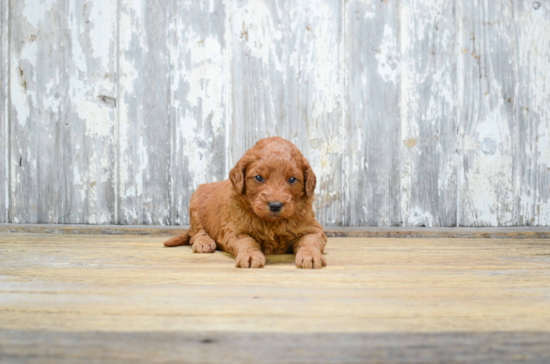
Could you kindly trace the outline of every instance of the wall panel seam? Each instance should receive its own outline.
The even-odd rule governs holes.
[[[521,170],[520,165],[520,159],[518,155],[520,152],[520,134],[521,130],[519,130],[520,116],[520,107],[519,103],[520,101],[519,92],[520,80],[519,63],[520,65],[519,53],[520,49],[519,44],[519,24],[517,4],[517,0],[511,0],[511,3],[514,20],[514,32],[515,40],[514,44],[515,48],[515,64],[514,68],[515,76],[512,80],[515,84],[513,88],[514,92],[514,99],[511,106],[515,107],[514,115],[516,120],[514,124],[515,130],[515,145],[512,150],[512,153],[514,157],[514,198],[515,218],[514,225],[520,225],[520,217],[521,212],[520,207],[520,174]]]
[[[463,93],[465,88],[461,86],[462,82],[460,77],[461,73],[462,47],[462,26],[461,7],[460,0],[455,0],[456,22],[456,44],[455,48],[456,56],[456,74],[457,100],[455,107],[456,127],[457,142],[456,157],[458,159],[456,169],[456,186],[457,190],[456,197],[456,227],[460,226],[461,201],[460,197],[461,187],[462,151],[462,136],[460,131],[461,119],[461,112],[464,101]]]
[[[11,103],[11,10],[11,0],[7,0],[6,14],[7,30],[6,39],[7,37],[6,52],[7,63],[6,76],[7,81],[6,84],[6,108],[5,112],[6,132],[6,141],[5,145],[7,149],[6,154],[6,164],[7,174],[6,185],[7,193],[6,197],[7,219],[8,223],[12,223],[12,215],[13,211],[12,200],[12,175],[11,152],[11,121],[10,117],[11,115],[10,111]]]
[[[351,50],[347,43],[348,38],[347,34],[348,28],[348,20],[347,13],[349,4],[349,0],[346,0],[341,3],[341,25],[340,64],[342,73],[341,77],[342,81],[341,92],[341,107],[340,134],[342,153],[342,166],[344,171],[341,183],[341,223],[344,227],[346,224],[346,211],[348,211],[347,204],[349,199],[347,198],[348,189],[347,178],[349,175],[349,168],[345,148],[347,140],[346,135],[348,128],[350,125],[347,112],[349,99],[348,94],[349,74],[348,51],[352,51]]]
[[[174,67],[178,66],[173,64],[176,60],[172,59],[172,52],[167,52],[168,56],[169,64],[168,68],[169,72],[169,81],[170,89],[169,96],[170,100],[169,104],[168,113],[170,120],[171,137],[170,140],[170,153],[169,164],[170,164],[168,176],[169,180],[170,196],[169,200],[171,205],[169,209],[170,213],[169,225],[176,225],[177,217],[177,211],[175,198],[176,194],[174,180],[176,151],[175,152],[176,140],[177,109],[173,105],[172,101],[175,99],[173,86],[174,84]],[[178,29],[179,31],[178,22],[179,17],[177,14],[177,0],[172,1],[173,11],[175,15],[173,19],[175,23],[172,31],[170,31],[170,27],[168,27],[170,33],[168,40],[171,44],[169,44],[169,50],[173,45],[177,47]],[[173,20],[170,18],[169,22]]]
[[[228,176],[231,166],[231,150],[229,142],[230,138],[230,128],[233,122],[233,82],[232,84],[233,79],[232,54],[233,50],[232,37],[232,0],[225,0],[224,3],[226,7],[225,12],[225,27],[224,31],[225,49],[225,73],[226,71],[225,79],[226,83],[225,95],[226,99],[225,104],[225,159],[224,161],[225,165],[225,172],[224,176]]]
[[[400,70],[398,84],[399,116],[399,127],[403,130],[403,121],[408,119],[408,99],[406,83],[408,74],[407,66],[408,56],[407,50],[403,40],[404,36],[403,32],[407,30],[403,25],[404,18],[408,15],[404,13],[404,7],[402,2],[398,2],[397,7],[397,38],[400,60]],[[408,226],[403,217],[407,215],[403,208],[403,199],[401,195],[399,199],[399,214],[400,226]],[[390,150],[395,150],[398,156],[398,160],[402,159],[403,155],[400,149],[401,138],[397,138],[396,143],[390,145]],[[398,173],[400,185],[400,191],[401,193],[402,177],[401,163],[399,162],[396,167],[393,163],[393,152],[390,170],[391,172],[397,167],[399,171]]]
[[[398,77],[396,91],[397,94],[399,113],[398,125],[393,128],[401,130],[402,116],[403,109],[402,106],[402,86],[403,88],[402,80],[403,74],[402,69],[403,51],[401,41],[401,17],[402,13],[401,8],[401,2],[398,2],[396,8],[397,13],[396,16],[396,50],[399,49],[398,56],[399,54],[400,70]],[[395,183],[393,176],[394,176],[394,159],[395,153],[399,153],[399,145],[396,146],[393,142],[394,130],[390,130],[389,135],[390,140],[388,142],[390,143],[389,150],[390,154],[389,161],[390,166],[388,179],[389,219],[389,226],[394,226],[394,202],[392,184]],[[404,226],[402,219],[403,214],[401,210],[401,206],[399,206],[399,221],[398,226]],[[399,134],[394,140],[398,143],[400,142]],[[398,173],[399,179],[401,175],[400,170]],[[399,205],[402,199],[398,199]]]
[[[120,93],[120,24],[121,4],[121,0],[117,0],[116,31],[116,43],[115,47],[116,67],[116,79],[115,83],[117,104],[116,104],[115,127],[115,152],[114,163],[115,167],[114,176],[114,203],[113,207],[114,211],[114,224],[120,224],[119,204],[120,192],[119,180],[120,174],[120,110],[121,106]]]
[[[70,207],[68,206],[70,190],[67,188],[68,184],[69,174],[67,168],[68,168],[68,164],[66,148],[69,144],[67,140],[70,136],[71,131],[67,129],[69,122],[69,109],[74,106],[69,98],[67,98],[65,104],[65,109],[60,112],[61,116],[60,134],[62,136],[60,144],[61,144],[62,157],[61,158],[63,165],[61,169],[63,176],[63,184],[62,189],[64,192],[64,197],[61,201],[61,206],[58,207],[62,213],[62,223],[67,224],[70,220],[68,214],[71,214]],[[64,23],[66,26],[62,36],[63,58],[63,69],[67,70],[71,57],[67,55],[67,49],[71,49],[72,45],[69,40],[70,38],[70,32],[75,30],[68,27],[67,20],[70,15],[63,20],[58,18],[59,23]],[[67,90],[71,79],[67,71],[63,74],[62,83]],[[70,0],[63,2],[63,11],[69,14]],[[89,198],[87,198],[84,205],[89,204]],[[86,218],[90,217],[88,212]]]

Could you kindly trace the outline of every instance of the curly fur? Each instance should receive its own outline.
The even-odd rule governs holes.
[[[237,267],[248,268],[256,268],[265,266],[265,254],[282,254],[293,251],[296,255],[296,265],[301,268],[320,268],[327,264],[323,253],[327,240],[321,225],[316,221],[312,206],[316,181],[315,175],[309,163],[295,145],[279,136],[260,140],[250,149],[244,155],[231,171],[229,180],[201,185],[192,196],[189,209],[191,225],[189,231],[167,241],[163,244],[168,247],[191,244],[195,253],[212,253],[216,248],[234,255]],[[283,203],[282,209],[276,213],[270,210],[269,203],[275,201]],[[256,180],[256,176],[262,176],[261,181]]]

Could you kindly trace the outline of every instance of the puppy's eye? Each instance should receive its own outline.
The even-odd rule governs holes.
[[[295,177],[291,177],[288,181],[290,184],[294,184],[297,180]]]
[[[258,175],[256,176],[255,177],[256,181],[261,182],[263,181],[263,177],[259,175]]]

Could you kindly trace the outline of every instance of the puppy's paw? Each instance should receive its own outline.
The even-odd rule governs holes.
[[[192,249],[194,253],[211,253],[215,251],[216,249],[216,244],[214,240],[208,236],[201,236],[194,240],[192,245]]]
[[[301,249],[297,252],[295,261],[298,268],[319,269],[326,265],[326,260],[324,256],[318,251],[314,250],[309,250]]]
[[[238,254],[235,259],[237,268],[261,268],[265,266],[266,261],[265,257],[263,253],[259,251],[246,251]]]

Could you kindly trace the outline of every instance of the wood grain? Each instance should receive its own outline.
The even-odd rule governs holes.
[[[171,195],[172,171],[171,158],[173,135],[171,108],[172,97],[170,76],[171,72],[170,54],[172,17],[174,1],[137,1],[124,0],[120,1],[119,45],[119,69],[120,73],[119,88],[119,139],[118,224],[171,224]]]
[[[55,72],[66,73],[66,97],[61,96],[61,100],[65,99],[65,125],[61,152],[63,156],[63,176],[67,189],[63,203],[64,223],[80,223],[97,224],[114,223],[115,184],[114,186],[116,141],[115,136],[117,84],[116,38],[117,20],[117,0],[105,0],[93,1],[80,0],[65,2],[65,8],[68,30],[63,32],[66,41],[64,68]]]
[[[227,64],[228,51],[226,44],[226,2],[219,0],[212,2],[193,1],[178,5],[171,18],[170,41],[170,56],[172,145],[171,156],[173,165],[171,172],[171,187],[172,199],[171,220],[172,224],[189,224],[189,200],[199,184],[221,181],[227,178],[226,156],[228,147],[226,143],[226,125],[230,116],[226,106],[230,103],[227,97],[230,86],[230,70]]]
[[[516,157],[516,199],[518,206],[516,224],[532,226],[548,226],[550,222],[550,104],[548,100],[548,91],[550,87],[550,73],[547,68],[550,63],[550,33],[548,29],[550,22],[550,3],[542,1],[517,1],[516,18],[518,73],[518,99],[516,107],[518,116],[518,127],[516,135],[518,146]]]
[[[242,154],[260,138],[278,135],[293,141],[311,162],[317,177],[316,214],[324,225],[401,227],[474,226],[550,226],[550,110],[548,99],[550,52],[550,4],[540,1],[459,0],[452,2],[420,0],[363,0],[267,1],[223,0],[178,2],[170,0],[82,0],[0,1],[0,223],[35,223],[187,225],[189,199],[199,184],[225,179]]]
[[[456,64],[456,42],[457,26],[455,4],[447,1],[419,0],[411,0],[400,3],[401,57],[401,139],[393,142],[399,156],[398,166],[400,174],[400,201],[402,224],[406,226],[456,226],[457,206],[457,126],[456,101],[457,97]]]
[[[9,222],[9,187],[10,179],[9,156],[9,146],[10,142],[9,133],[8,103],[9,83],[9,20],[9,2],[6,0],[0,0],[0,141],[1,145],[0,150],[0,223],[5,223]]]
[[[65,219],[63,204],[67,189],[63,171],[64,161],[62,152],[65,132],[67,107],[66,98],[60,96],[65,93],[68,80],[63,70],[66,43],[62,31],[66,26],[67,15],[64,11],[62,1],[52,2],[38,6],[26,1],[19,1],[10,3],[10,124],[11,172],[11,200],[12,222],[16,223],[23,222],[62,223]]]
[[[514,8],[512,2],[498,2],[483,0],[464,1],[461,12],[461,70],[463,86],[463,102],[460,119],[462,161],[460,175],[460,186],[461,214],[458,219],[461,226],[508,226],[517,224],[516,196],[517,186],[515,179],[516,167],[514,159],[517,152],[516,138],[519,132],[517,122],[517,54],[514,23]]]
[[[2,234],[0,274],[5,277],[2,286],[0,316],[4,329],[32,330],[51,327],[51,319],[57,322],[55,329],[61,331],[103,330],[108,331],[151,331],[162,330],[209,331],[219,329],[235,331],[296,332],[425,332],[447,331],[480,332],[503,331],[548,332],[550,315],[545,299],[549,289],[545,273],[550,267],[546,257],[550,252],[547,240],[451,239],[330,239],[327,248],[328,268],[319,271],[297,270],[292,255],[268,256],[266,268],[258,270],[235,269],[232,256],[220,252],[202,255],[192,253],[190,247],[169,249],[162,246],[164,237],[144,236],[71,236]]]
[[[356,333],[350,334],[316,333],[218,332],[176,332],[172,331],[152,332],[64,332],[12,330],[0,330],[0,356],[9,363],[40,363],[46,362],[65,363],[107,362],[128,363],[216,363],[364,363],[368,362],[385,363],[473,363],[514,363],[523,362],[546,364],[550,359],[547,348],[550,343],[550,333],[532,332],[459,333],[453,332],[425,333]]]
[[[544,227],[508,227],[500,228],[496,227],[454,228],[440,227],[430,228],[408,227],[360,227],[338,226],[324,226],[324,231],[327,237],[350,237],[373,238],[460,238],[464,239],[477,238],[522,239],[550,239],[550,228]],[[0,232],[7,233],[63,234],[79,234],[136,235],[154,235],[175,236],[186,231],[190,226],[148,226],[126,225],[90,225],[68,224],[0,224]]]
[[[114,199],[113,178],[115,102],[115,56],[116,2],[112,0],[89,2],[83,0],[67,2],[59,0],[38,6],[32,1],[12,3],[10,15],[11,26],[10,37],[10,96],[12,222],[66,223],[113,223],[113,203]]]
[[[189,335],[224,342],[234,335],[241,337],[256,334],[265,339],[287,334],[306,344],[317,337],[324,342],[343,335],[352,341],[346,352],[354,351],[370,337],[379,345],[410,342],[422,337],[434,339],[423,343],[442,355],[460,355],[468,352],[466,336],[470,344],[484,342],[486,350],[477,353],[495,353],[492,348],[505,340],[509,355],[548,355],[547,347],[550,322],[548,274],[550,250],[549,240],[451,239],[329,239],[326,252],[328,268],[320,270],[300,270],[295,267],[292,255],[268,256],[266,268],[255,270],[236,269],[232,256],[221,252],[210,254],[193,254],[190,247],[162,248],[163,236],[130,236],[15,234],[0,234],[0,321],[2,325],[0,340],[2,353],[17,356],[26,353],[40,353],[49,345],[50,350],[43,355],[77,355],[60,339],[74,337],[73,345],[84,345],[83,350],[94,342],[114,356],[120,342],[132,339],[136,345],[148,349],[141,355],[161,354],[172,350],[158,350],[161,342],[145,340],[154,333],[166,339],[166,349],[187,344],[176,339]],[[29,347],[26,343],[38,334],[48,343]],[[107,333],[103,340],[97,332]],[[398,333],[409,339],[399,339]],[[345,355],[337,350],[333,355]]]
[[[346,39],[349,52],[349,78],[348,105],[349,117],[346,122],[345,169],[346,196],[345,203],[345,220],[347,225],[388,226],[401,226],[400,184],[399,173],[400,97],[401,74],[400,70],[399,27],[399,14],[397,2],[365,1],[355,0],[349,2],[347,9],[347,24],[348,32]]]

